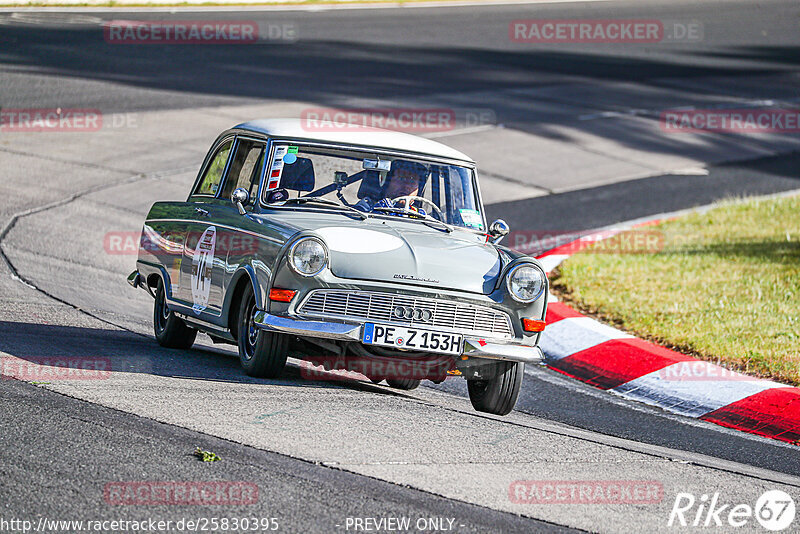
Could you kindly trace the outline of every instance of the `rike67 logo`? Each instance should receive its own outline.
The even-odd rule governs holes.
[[[757,499],[754,506],[745,503],[735,504],[725,502],[718,492],[712,495],[704,494],[698,497],[690,493],[679,493],[676,498],[667,523],[668,527],[695,527],[699,528],[728,527],[738,528],[752,525],[753,517],[765,529],[776,532],[785,530],[791,526],[795,518],[796,511],[794,501],[790,495],[780,490],[768,490]]]

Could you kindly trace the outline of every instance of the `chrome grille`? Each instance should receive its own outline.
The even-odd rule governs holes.
[[[331,318],[386,322],[423,328],[437,327],[457,331],[461,333],[504,338],[513,338],[513,331],[509,317],[506,313],[489,308],[456,302],[374,292],[331,290],[313,290],[301,305],[298,312],[302,316],[318,318]],[[428,322],[400,319],[393,316],[393,310],[399,306],[430,310],[431,318]]]

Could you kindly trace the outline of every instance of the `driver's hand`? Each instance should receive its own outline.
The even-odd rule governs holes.
[[[396,207],[393,201],[389,198],[383,198],[375,204],[375,207],[384,207],[391,208]]]

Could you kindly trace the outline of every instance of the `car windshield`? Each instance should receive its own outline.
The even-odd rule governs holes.
[[[314,205],[313,199],[320,199],[374,215],[423,219],[432,218],[450,225],[484,231],[484,219],[478,199],[472,168],[442,163],[434,163],[374,153],[278,143],[274,146],[272,158],[267,168],[262,197],[265,203],[273,205],[291,205],[301,198],[303,205]]]

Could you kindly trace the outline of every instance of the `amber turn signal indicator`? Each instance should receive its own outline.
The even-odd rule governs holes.
[[[287,303],[291,301],[296,294],[296,290],[282,289],[276,289],[274,288],[270,290],[269,296],[270,300],[279,302],[283,302]]]
[[[523,318],[522,322],[523,324],[523,329],[527,332],[540,332],[544,331],[546,325],[545,321]]]

